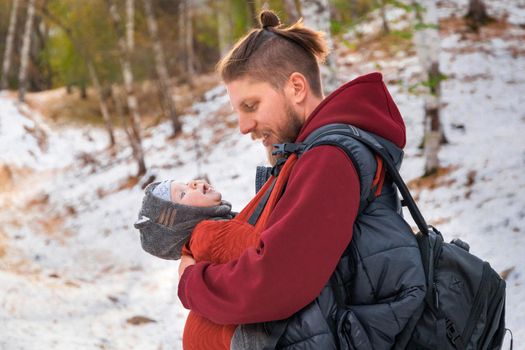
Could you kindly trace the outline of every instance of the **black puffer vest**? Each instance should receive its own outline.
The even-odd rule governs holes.
[[[350,137],[327,131],[335,129],[350,133],[356,128],[343,124],[333,124],[322,127],[311,134],[304,143],[308,146],[304,151],[319,145],[334,145],[344,150],[354,164],[360,179],[360,208],[353,227],[353,237],[330,280],[315,300],[286,320],[267,322],[255,325],[242,325],[238,327],[232,341],[232,349],[286,349],[290,350],[317,349],[390,349],[416,309],[423,301],[425,294],[425,276],[416,239],[410,227],[403,219],[400,202],[395,185],[387,173],[381,194],[375,198],[371,188],[377,165],[374,155],[364,144]],[[369,133],[388,150],[398,169],[402,163],[403,151],[387,140]]]

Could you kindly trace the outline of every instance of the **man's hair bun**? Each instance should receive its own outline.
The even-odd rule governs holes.
[[[260,14],[259,18],[261,27],[263,28],[272,27],[277,27],[281,25],[281,23],[279,17],[273,12],[269,10],[263,10]]]

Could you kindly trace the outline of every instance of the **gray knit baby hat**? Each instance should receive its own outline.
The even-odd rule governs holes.
[[[231,211],[231,203],[223,201],[219,205],[208,207],[199,207],[191,206],[175,203],[158,196],[159,191],[154,191],[157,186],[164,186],[166,183],[154,182],[147,186],[145,190],[145,194],[139,214],[139,219],[134,225],[140,232],[141,244],[143,249],[147,252],[155,256],[165,259],[176,260],[181,258],[181,252],[183,247],[188,241],[193,230],[198,223],[203,220],[214,219],[232,219],[234,214]]]

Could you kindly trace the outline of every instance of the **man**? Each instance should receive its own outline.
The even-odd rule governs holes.
[[[178,295],[184,306],[218,324],[245,324],[288,319],[316,299],[324,319],[322,335],[312,328],[307,330],[302,322],[298,327],[299,338],[286,341],[293,348],[326,349],[340,347],[332,334],[337,327],[333,322],[334,307],[323,308],[327,298],[320,297],[352,238],[362,195],[370,188],[361,187],[359,173],[346,153],[338,147],[322,145],[305,152],[297,162],[289,178],[285,192],[270,217],[256,249],[247,249],[239,259],[225,264],[197,263],[187,256],[181,261]],[[327,56],[327,49],[321,33],[308,29],[299,22],[287,28],[281,28],[278,18],[271,11],[264,11],[261,15],[262,28],[254,30],[239,41],[218,67],[227,88],[232,106],[238,114],[240,131],[244,134],[250,133],[254,140],[261,140],[270,155],[273,143],[302,142],[313,131],[324,125],[335,123],[350,124],[388,140],[400,149],[405,146],[405,127],[401,115],[386,88],[379,72],[363,76],[344,85],[324,99],[318,65]],[[380,335],[376,338],[391,347],[393,335],[388,337]],[[404,319],[398,322],[401,329],[404,325]]]

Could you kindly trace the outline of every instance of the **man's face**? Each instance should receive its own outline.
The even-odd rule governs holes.
[[[294,142],[297,137],[303,123],[303,119],[295,110],[292,103],[285,93],[277,90],[266,82],[254,81],[247,78],[243,78],[227,83],[226,85],[233,109],[238,113],[239,125],[241,133],[246,134],[250,133],[253,140],[261,139],[264,146],[267,150],[270,163],[274,164],[276,159],[271,154],[273,148],[273,144],[277,143]]]

